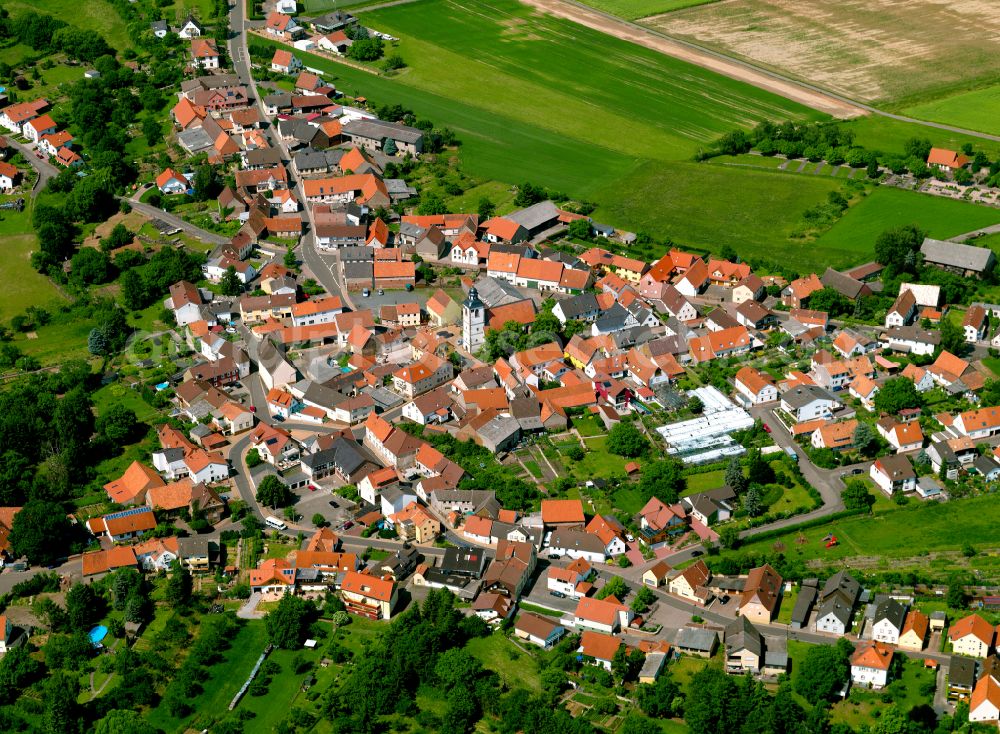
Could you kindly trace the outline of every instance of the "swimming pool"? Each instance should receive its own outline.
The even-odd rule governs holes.
[[[99,646],[108,633],[107,627],[103,625],[98,625],[90,630],[89,635],[91,643],[95,646]]]

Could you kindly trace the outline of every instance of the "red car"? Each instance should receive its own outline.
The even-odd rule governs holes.
[[[766,432],[771,433],[771,429],[769,425],[767,424],[763,424],[763,428]]]
[[[255,413],[256,411],[256,409],[254,405],[250,405],[249,408],[250,412]]]
[[[317,487],[314,485],[310,484],[309,486],[309,490],[312,491],[316,491]]]

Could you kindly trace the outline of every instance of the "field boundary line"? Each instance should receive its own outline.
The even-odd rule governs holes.
[[[980,139],[1000,142],[1000,136],[927,120],[891,113],[833,92],[811,83],[798,80],[735,57],[613,15],[575,0],[520,0],[526,5],[609,35],[679,59],[722,75],[751,85],[837,118],[851,118],[871,114]]]

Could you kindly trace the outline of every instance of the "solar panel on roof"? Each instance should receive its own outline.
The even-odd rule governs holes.
[[[131,516],[151,511],[148,507],[137,507],[122,511],[113,513],[105,516],[105,519],[116,519]]]

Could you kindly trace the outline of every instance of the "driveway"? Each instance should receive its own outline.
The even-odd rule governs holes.
[[[253,592],[245,604],[236,612],[238,618],[245,619],[258,619],[263,617],[264,613],[257,611],[257,606],[262,600],[262,595],[258,592]]]

